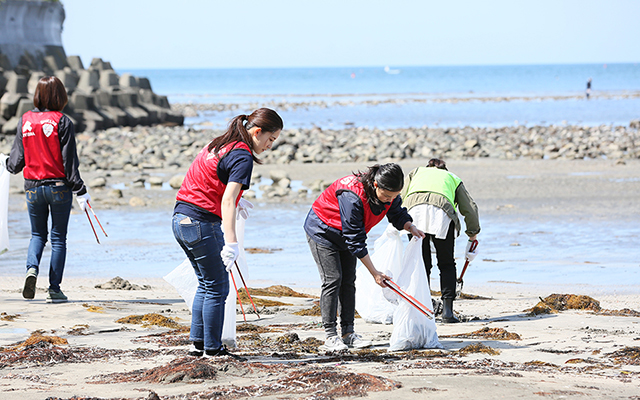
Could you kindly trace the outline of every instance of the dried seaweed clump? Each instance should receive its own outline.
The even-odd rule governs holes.
[[[366,397],[368,392],[388,391],[402,387],[400,383],[386,378],[369,374],[337,371],[333,368],[322,368],[324,369],[304,370],[296,371],[283,378],[278,381],[279,386],[286,388],[286,393],[300,393],[302,392],[319,396],[318,398],[330,399],[336,397]]]
[[[15,320],[15,318],[19,317],[19,314],[12,315],[5,313],[7,312],[4,312],[0,313],[0,320],[7,321],[11,321]]]
[[[640,347],[624,347],[624,348],[611,353],[606,354],[608,357],[613,359],[617,363],[632,365],[640,365]]]
[[[524,311],[532,315],[548,314],[555,313],[569,309],[586,310],[594,311],[596,312],[601,310],[599,301],[585,295],[563,294],[552,294],[539,302],[539,303],[532,308]]]
[[[206,359],[189,357],[185,357],[176,359],[165,365],[145,370],[139,370],[123,373],[115,373],[101,376],[102,380],[91,382],[95,384],[114,383],[137,382],[165,383],[186,382],[192,383],[215,379],[217,374],[217,368],[213,365],[207,362]]]
[[[245,289],[242,288],[238,290],[239,297],[236,301],[238,305],[240,301],[244,304],[250,304],[252,299],[254,303],[257,307],[264,307],[285,306],[291,306],[292,304],[283,302],[255,297],[257,295],[252,289],[250,293],[252,297],[250,300]]]
[[[460,334],[441,336],[444,337],[475,338],[489,339],[504,340],[521,340],[520,334],[509,332],[502,328],[495,328],[483,327],[482,329],[469,333],[464,333]]]
[[[34,331],[29,338],[22,342],[17,344],[14,349],[17,350],[23,348],[27,349],[36,348],[44,348],[49,347],[52,345],[68,345],[68,341],[66,339],[55,336],[51,336],[43,335],[41,331]]]
[[[321,316],[321,310],[320,306],[316,304],[312,308],[308,309],[301,310],[293,313],[293,314],[301,316]]]
[[[83,303],[82,306],[86,308],[89,312],[101,313],[105,313],[104,308],[105,307],[91,305],[87,303]]]
[[[266,288],[252,288],[250,293],[260,296],[285,297],[315,298],[318,297],[310,295],[297,292],[286,286],[280,285],[273,285]]]
[[[173,320],[167,317],[160,315],[156,313],[151,313],[143,315],[133,315],[121,318],[115,321],[118,323],[133,324],[140,324],[144,327],[153,326],[153,325],[171,328],[176,329],[182,328],[182,326]]]
[[[290,345],[301,341],[297,333],[293,332],[291,332],[277,338],[276,341],[277,344],[281,344]]]
[[[472,353],[483,353],[491,355],[496,355],[500,354],[500,351],[484,345],[484,344],[478,342],[478,343],[471,344],[457,351],[461,355],[466,355]]]
[[[637,311],[632,309],[624,308],[625,309],[618,310],[614,310],[602,309],[598,314],[602,315],[619,316],[623,316],[640,317],[640,312]]]
[[[265,333],[273,331],[270,328],[253,324],[247,323],[236,324],[236,332],[241,333]]]

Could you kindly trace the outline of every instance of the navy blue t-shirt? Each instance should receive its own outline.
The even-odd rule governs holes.
[[[247,190],[250,186],[251,177],[253,166],[253,158],[250,152],[243,149],[234,149],[222,158],[217,165],[217,171],[218,179],[226,185],[230,182],[234,182],[242,184],[242,190]],[[188,202],[177,201],[174,210],[174,214],[179,213],[186,215],[195,220],[211,222],[218,222],[222,219],[214,214],[202,208]]]

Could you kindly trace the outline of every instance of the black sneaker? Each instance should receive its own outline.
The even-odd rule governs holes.
[[[190,356],[197,357],[202,357],[204,353],[204,342],[192,342],[192,343],[187,354]]]
[[[25,299],[33,299],[35,296],[36,284],[38,273],[35,268],[28,268],[22,293]]]
[[[229,353],[227,349],[224,346],[217,350],[205,350],[204,353],[204,357],[206,358],[210,358],[227,356],[232,358],[237,361],[242,362],[248,361],[247,360],[247,358],[236,355]]]

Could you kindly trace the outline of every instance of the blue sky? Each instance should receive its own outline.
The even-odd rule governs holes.
[[[406,0],[379,1],[375,0],[226,0],[62,0],[66,14],[62,42],[68,55],[80,55],[86,66],[93,57],[100,57],[118,69],[151,68],[220,68],[251,67],[473,65],[595,63],[640,62],[640,1],[634,0],[508,0],[454,0],[450,1]]]

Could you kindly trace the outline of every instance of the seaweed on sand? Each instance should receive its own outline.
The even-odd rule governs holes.
[[[606,356],[614,360],[614,362],[622,364],[635,365],[640,365],[640,347],[624,347],[623,349],[617,350],[611,353],[606,354]]]
[[[484,345],[484,344],[478,342],[478,343],[471,344],[463,348],[458,350],[458,354],[462,355],[466,355],[470,353],[483,353],[491,355],[496,355],[500,354],[500,351]]]
[[[115,321],[118,323],[131,324],[140,324],[144,327],[153,326],[153,325],[171,328],[176,329],[182,328],[183,326],[171,319],[162,315],[154,313],[150,313],[143,315],[133,315],[121,318]]]
[[[596,312],[601,310],[599,301],[585,295],[563,294],[553,294],[543,299],[541,298],[539,303],[530,309],[524,310],[531,315],[535,315],[555,313],[569,309],[586,310],[594,311]]]
[[[312,308],[308,309],[301,310],[293,313],[294,315],[305,316],[321,316],[321,309],[319,305],[315,304]]]
[[[289,297],[312,298],[317,298],[317,296],[314,296],[297,292],[286,286],[280,285],[273,285],[266,288],[250,288],[250,294],[258,296],[284,297]]]
[[[108,374],[100,376],[98,380],[90,382],[95,384],[137,382],[166,383],[185,382],[192,383],[215,379],[218,371],[217,367],[203,358],[183,357],[174,360],[165,365],[145,370],[137,370],[129,372]]]
[[[256,297],[254,297],[258,295],[251,290],[248,294],[251,294],[251,299],[249,297],[245,289],[241,287],[238,291],[239,298],[236,301],[237,305],[240,301],[244,304],[251,304],[251,300],[253,300],[253,303],[258,307],[263,307],[286,306],[291,306],[292,304],[283,302]]]
[[[450,335],[442,335],[441,337],[473,338],[491,339],[502,340],[521,340],[520,334],[509,332],[502,328],[494,328],[484,327],[479,330],[470,333],[466,333]]]

